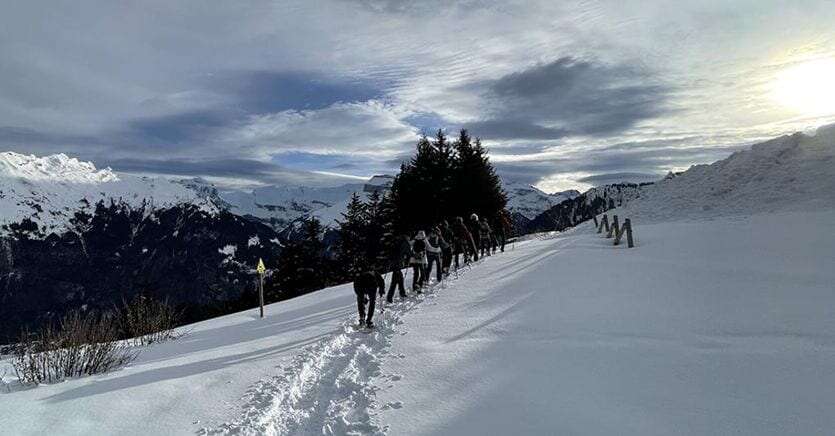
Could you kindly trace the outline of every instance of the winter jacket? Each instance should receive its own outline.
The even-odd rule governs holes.
[[[483,243],[486,241],[490,241],[492,237],[492,231],[490,226],[486,219],[482,219],[480,226],[480,237]]]
[[[433,233],[425,242],[427,251],[431,255],[439,255],[441,252],[441,239],[437,235]],[[433,241],[434,238],[434,243]]]
[[[412,248],[407,238],[399,238],[393,245],[389,254],[389,262],[391,271],[404,268],[407,264],[412,254]]]
[[[480,225],[479,221],[471,220],[468,224],[468,229],[474,240],[476,247],[480,247]]]
[[[451,228],[448,224],[441,227],[442,236],[446,243],[446,247],[441,247],[445,249],[455,249],[456,243],[456,238]]]
[[[456,243],[455,249],[456,253],[461,253],[468,250],[472,252],[476,251],[476,245],[472,235],[463,221],[456,221],[454,225],[454,231],[456,235],[455,239]]]
[[[502,240],[506,240],[508,236],[512,233],[513,228],[512,224],[505,213],[500,213],[498,216],[496,221],[497,225],[497,231]]]
[[[411,249],[411,256],[409,260],[409,265],[428,265],[427,254],[427,245],[425,240],[417,239],[412,242]]]
[[[359,295],[365,294],[366,295],[373,295],[375,291],[381,295],[384,293],[385,285],[383,277],[379,273],[367,271],[359,274],[355,279],[353,284],[355,293]]]

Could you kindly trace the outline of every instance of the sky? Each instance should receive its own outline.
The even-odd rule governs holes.
[[[443,129],[453,137],[461,127],[482,139],[503,181],[533,184],[549,193],[621,181],[645,181],[701,163],[710,163],[759,140],[835,122],[835,8],[829,0],[643,1],[470,0],[456,1],[334,0],[209,2],[184,0],[130,2],[82,1],[0,1],[0,149],[39,155],[62,153],[125,172],[176,177],[203,177],[222,185],[245,187],[267,184],[336,185],[382,173],[393,174],[413,152],[417,137]]]

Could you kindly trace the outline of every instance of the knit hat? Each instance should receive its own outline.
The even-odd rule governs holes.
[[[474,213],[470,216],[471,220],[478,221],[478,219],[479,219],[477,214]]]

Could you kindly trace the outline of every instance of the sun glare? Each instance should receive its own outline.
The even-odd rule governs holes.
[[[827,59],[806,62],[786,69],[779,73],[774,83],[774,99],[788,109],[802,115],[815,116],[835,114],[835,60]]]

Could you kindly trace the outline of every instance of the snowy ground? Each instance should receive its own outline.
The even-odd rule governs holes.
[[[436,288],[425,297],[392,304],[372,334],[353,330],[354,298],[349,286],[340,286],[267,307],[268,317],[260,321],[255,310],[195,324],[183,339],[149,348],[128,368],[109,374],[8,393],[0,386],[0,427],[8,434],[346,434],[658,434],[832,434],[835,429],[835,291],[835,210],[816,213],[788,213],[636,226],[638,248],[613,247],[585,224],[572,233],[521,242],[503,255],[491,257]]]

